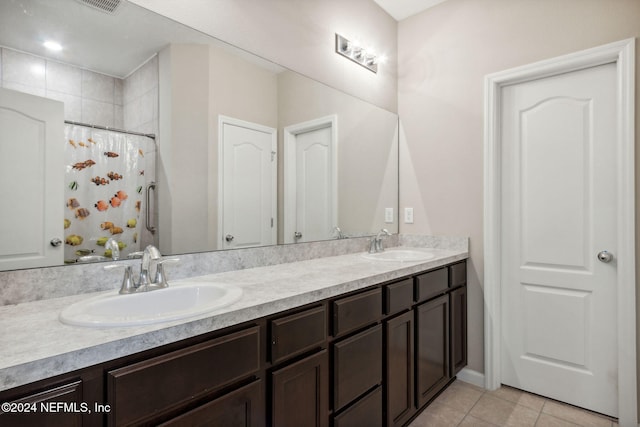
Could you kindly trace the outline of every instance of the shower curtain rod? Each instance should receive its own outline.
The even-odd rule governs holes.
[[[138,132],[130,131],[104,126],[89,124],[78,122],[67,120],[65,120],[65,123],[75,125],[92,128],[97,129],[106,130],[121,133],[127,134],[147,137],[152,139],[155,141],[157,135],[153,134],[147,134]]]

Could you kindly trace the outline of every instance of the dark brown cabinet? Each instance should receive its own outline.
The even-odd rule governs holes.
[[[329,375],[327,350],[318,353],[303,359],[297,362],[272,372],[272,425],[280,427],[324,427],[328,426],[329,414],[329,388],[328,381]]]
[[[386,383],[386,394],[387,426],[401,426],[415,413],[414,386],[414,311],[409,311],[385,321],[386,341],[386,356],[387,366],[385,379]]]
[[[336,412],[374,387],[382,383],[382,327],[378,325],[337,343],[333,346],[333,360],[334,398],[333,407]]]
[[[257,373],[261,366],[260,337],[260,328],[256,326],[242,331],[231,334],[150,359],[109,371],[106,376],[107,386],[107,400],[113,409],[108,418],[110,426],[136,425],[153,422],[202,398],[213,391],[240,381]]]
[[[418,409],[430,401],[448,382],[450,378],[449,365],[449,295],[444,295],[418,306],[416,310],[416,396]]]
[[[451,333],[451,377],[455,376],[463,367],[467,365],[467,287],[463,286],[453,290],[450,294],[450,299],[451,323],[450,327]]]
[[[353,405],[339,415],[334,418],[333,427],[381,427],[384,425],[383,412],[382,387],[379,386],[365,396]]]
[[[142,425],[180,426],[299,427],[391,427],[407,425],[451,380],[467,363],[467,313],[466,262],[462,261],[298,308],[164,346],[0,393],[0,402],[37,405],[37,413],[0,413],[0,426],[85,426],[89,427]],[[48,413],[41,410],[48,404],[53,405]],[[96,404],[104,409],[96,412]]]
[[[193,427],[227,426],[234,427],[258,427],[264,425],[264,417],[262,409],[262,398],[263,392],[260,379],[199,407],[159,425],[159,427],[182,427],[186,426]]]
[[[64,427],[82,426],[82,415],[89,410],[94,410],[93,406],[89,408],[82,398],[82,383],[80,380],[43,390],[13,401],[9,403],[8,411],[0,410],[0,425],[5,426]]]

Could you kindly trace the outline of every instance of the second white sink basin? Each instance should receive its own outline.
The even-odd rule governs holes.
[[[71,305],[62,311],[59,317],[61,322],[71,325],[97,328],[141,325],[158,323],[182,319],[206,313],[234,303],[242,296],[242,289],[232,285],[207,282],[187,281],[182,281],[171,285],[167,288],[146,292],[124,295],[119,295],[117,291],[84,300]]]
[[[376,253],[366,253],[362,255],[366,259],[382,261],[411,262],[420,262],[429,260],[435,258],[435,255],[427,250],[415,248],[408,249],[404,248],[399,248],[397,249],[391,248],[382,252]]]

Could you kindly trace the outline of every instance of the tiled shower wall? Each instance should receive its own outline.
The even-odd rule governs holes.
[[[123,107],[124,105],[123,123],[124,129],[145,133],[152,133],[158,135],[158,58],[156,55],[141,66],[124,80],[123,89]]]
[[[109,76],[3,47],[0,51],[0,83],[3,88],[11,89],[64,102],[65,119],[90,124],[157,134],[158,110],[158,69],[157,56],[152,58],[125,79]]]

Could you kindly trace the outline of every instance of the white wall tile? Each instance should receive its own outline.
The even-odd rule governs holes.
[[[116,79],[118,78],[114,79],[114,104],[117,105],[122,106],[123,104],[123,91],[124,81],[121,79]]]
[[[114,127],[120,129],[125,129],[124,122],[124,110],[123,106],[119,105],[114,105]]]
[[[141,98],[137,98],[132,101],[124,105],[124,110],[123,112],[124,118],[123,122],[126,130],[134,129],[142,123],[140,119],[141,111]]]
[[[46,68],[46,86],[47,90],[65,93],[71,95],[78,96],[78,97],[82,95],[82,70],[76,67],[52,61],[47,61]]]
[[[109,76],[85,70],[82,70],[82,98],[113,104],[114,102],[114,89],[115,85],[114,78]]]
[[[38,96],[45,97],[46,95],[46,91],[45,89],[13,82],[11,81],[4,81],[3,86],[4,88],[18,91]]]
[[[123,83],[123,104],[127,104],[140,95],[140,83],[139,85],[140,77],[139,69],[138,71],[126,78]]]
[[[158,97],[156,89],[152,89],[140,97],[140,120],[138,124],[146,123],[151,121],[157,117],[158,103]]]
[[[142,95],[158,85],[158,57],[156,56],[142,66],[136,73],[139,74],[139,81],[137,82],[140,86],[138,91],[138,95]]]
[[[89,124],[114,127],[114,111],[113,104],[83,98],[82,103],[82,122]]]
[[[60,101],[64,103],[64,116],[65,120],[78,121],[76,122],[82,121],[82,98],[78,96],[67,94],[69,93],[58,92],[50,90],[46,90],[46,97],[52,99]]]
[[[46,86],[45,83],[45,60],[37,57],[8,49],[2,49],[2,73],[4,82],[11,82],[44,90]]]

